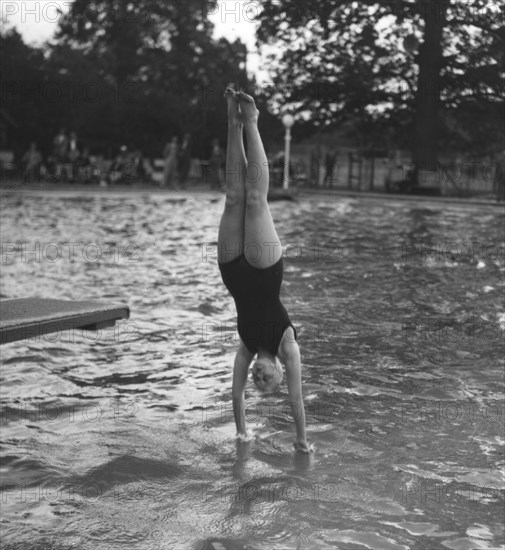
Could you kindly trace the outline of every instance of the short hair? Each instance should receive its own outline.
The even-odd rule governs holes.
[[[274,365],[274,371],[278,376],[280,378],[279,382],[275,387],[279,386],[282,383],[284,376],[282,364],[276,355],[273,360],[267,358],[255,359],[253,366],[257,363],[267,362]],[[256,387],[261,390],[255,382]]]

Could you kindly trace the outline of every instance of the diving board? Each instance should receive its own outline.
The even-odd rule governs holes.
[[[73,329],[96,330],[113,326],[117,320],[129,318],[130,312],[128,307],[120,304],[88,301],[73,301],[53,299],[30,298],[0,300],[0,345],[26,339],[37,337],[41,335]]]

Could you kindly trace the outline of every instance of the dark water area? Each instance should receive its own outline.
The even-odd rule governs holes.
[[[286,383],[276,395],[263,395],[248,381],[246,411],[254,441],[237,443],[231,405],[232,364],[237,344],[234,304],[222,284],[216,262],[217,229],[224,198],[219,194],[3,193],[1,211],[2,269],[1,298],[34,296],[67,299],[90,299],[128,303],[132,318],[100,332],[72,331],[2,346],[1,395],[2,549],[285,549],[460,550],[505,548],[505,503],[504,448],[505,216],[499,208],[430,202],[313,197],[270,205],[284,249],[283,301],[299,334],[308,437],[316,450],[310,457],[293,454],[294,426],[289,413]]]

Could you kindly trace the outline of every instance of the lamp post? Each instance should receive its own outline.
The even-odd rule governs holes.
[[[282,118],[282,122],[286,130],[285,135],[285,145],[284,166],[284,170],[283,189],[287,191],[289,184],[289,170],[290,150],[291,132],[291,128],[294,123],[294,117],[290,114],[285,114]]]

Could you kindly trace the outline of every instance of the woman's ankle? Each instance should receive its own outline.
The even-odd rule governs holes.
[[[250,119],[245,121],[244,123],[244,127],[246,131],[257,131],[258,129],[258,119],[257,117],[254,119]]]
[[[228,124],[228,131],[231,132],[238,133],[242,133],[244,128],[244,124],[242,122],[234,121],[229,121]]]

